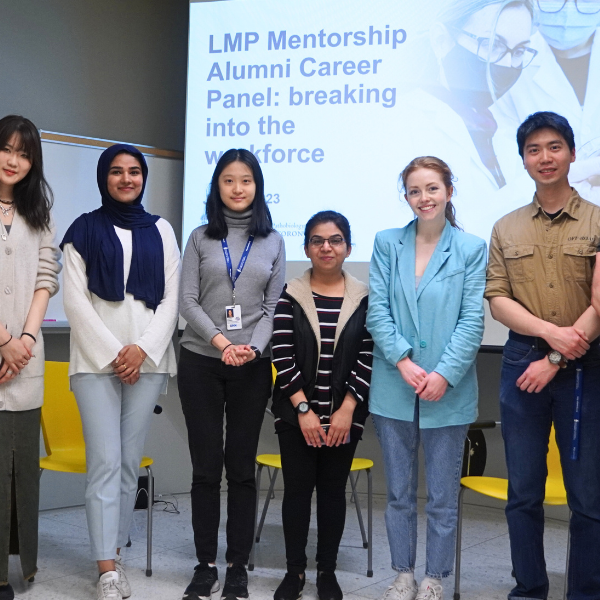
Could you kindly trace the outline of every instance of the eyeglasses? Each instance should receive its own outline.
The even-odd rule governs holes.
[[[469,32],[457,28],[453,28],[456,32],[475,40],[478,45],[476,54],[479,59],[485,62],[489,62],[495,64],[501,61],[505,55],[510,53],[511,57],[511,65],[513,68],[522,69],[527,67],[538,53],[538,51],[529,47],[520,45],[511,49],[502,41],[497,36],[493,40],[485,37],[479,37]]]
[[[335,235],[328,238],[323,238],[319,236],[314,236],[309,239],[309,245],[314,248],[319,248],[323,246],[325,242],[328,242],[331,247],[338,247],[344,244],[345,242],[344,238],[339,235]]]
[[[537,0],[538,7],[541,12],[548,13],[556,13],[562,10],[566,4],[568,0]],[[597,0],[574,0],[578,12],[582,14],[595,14],[600,12],[600,2]]]

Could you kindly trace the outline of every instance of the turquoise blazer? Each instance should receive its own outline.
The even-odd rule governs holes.
[[[439,402],[419,401],[419,427],[430,428],[471,423],[477,419],[478,391],[475,362],[484,331],[483,295],[486,275],[486,244],[481,238],[456,230],[447,221],[442,235],[428,264],[418,289],[415,289],[415,253],[416,219],[403,228],[385,230],[376,235],[370,269],[370,285],[367,327],[374,340],[373,365],[370,396],[370,411],[381,416],[413,422],[416,397],[415,390],[403,380],[395,364],[406,356],[428,372],[436,371],[450,383],[446,392]]]

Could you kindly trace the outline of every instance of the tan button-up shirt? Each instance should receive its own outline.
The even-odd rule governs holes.
[[[592,276],[600,239],[600,207],[582,199],[576,191],[572,190],[571,197],[559,216],[552,221],[542,209],[535,195],[532,203],[516,210],[503,217],[494,225],[490,245],[485,295],[487,299],[500,296],[514,299],[535,316],[558,326],[571,326],[590,305]]]

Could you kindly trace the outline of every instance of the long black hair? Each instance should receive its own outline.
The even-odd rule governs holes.
[[[17,135],[18,150],[26,153],[31,163],[31,168],[27,176],[15,185],[13,191],[13,197],[16,211],[22,216],[30,227],[37,230],[49,229],[50,221],[50,212],[53,202],[53,194],[44,176],[42,155],[41,140],[38,130],[30,120],[18,115],[8,115],[0,120],[0,150],[6,146],[13,135]]]
[[[222,239],[227,237],[228,229],[223,211],[224,205],[220,197],[218,179],[225,167],[234,162],[238,161],[249,167],[252,173],[256,188],[255,196],[252,205],[252,213],[248,233],[257,237],[267,237],[273,230],[272,218],[265,199],[264,188],[264,178],[258,161],[254,154],[245,149],[230,149],[223,154],[217,164],[212,177],[206,204],[206,213],[208,224],[205,234],[211,239]]]

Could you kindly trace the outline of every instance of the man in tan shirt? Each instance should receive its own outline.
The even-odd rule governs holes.
[[[504,348],[500,396],[501,415],[509,482],[506,511],[516,583],[508,598],[547,599],[548,589],[543,543],[546,458],[551,427],[554,422],[571,515],[571,544],[568,579],[570,600],[600,599],[600,344],[600,319],[591,304],[591,289],[600,238],[600,208],[581,198],[568,182],[569,165],[576,159],[573,132],[566,119],[554,113],[540,112],[529,116],[519,127],[517,140],[525,168],[536,184],[536,193],[531,204],[511,212],[496,223],[491,238],[486,291],[493,317],[510,328],[509,339]],[[578,428],[574,418],[574,405],[577,365],[583,368],[582,408]],[[577,441],[577,460],[572,459],[574,434]]]

